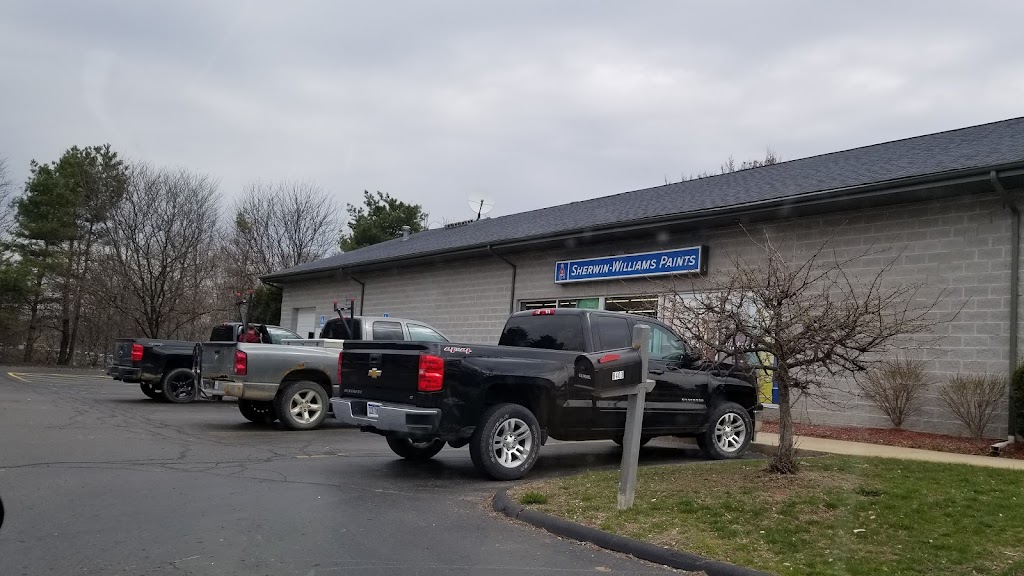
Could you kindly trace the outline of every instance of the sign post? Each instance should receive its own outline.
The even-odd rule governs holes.
[[[639,451],[646,394],[654,388],[655,382],[647,378],[650,352],[651,327],[639,323],[633,328],[632,342],[633,348],[639,352],[641,360],[640,382],[618,388],[600,391],[596,393],[599,397],[627,396],[627,411],[623,442],[622,460],[620,466],[620,477],[617,506],[619,510],[625,510],[632,507],[635,496]]]

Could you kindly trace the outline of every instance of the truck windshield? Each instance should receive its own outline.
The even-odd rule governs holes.
[[[510,318],[499,340],[499,345],[573,351],[585,351],[585,345],[582,324],[579,316],[573,315],[543,315],[541,316],[523,316]]]

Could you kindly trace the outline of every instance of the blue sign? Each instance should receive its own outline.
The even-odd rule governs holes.
[[[701,273],[706,271],[707,248],[702,246],[681,249],[577,260],[560,261],[555,264],[555,283],[566,283],[624,278]]]
[[[320,328],[325,326],[326,319],[325,315],[321,315],[319,321]]]
[[[387,318],[389,317],[389,313],[383,313],[382,317]]]

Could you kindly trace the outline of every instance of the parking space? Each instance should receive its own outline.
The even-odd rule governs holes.
[[[447,574],[660,573],[663,569],[568,541],[510,522],[489,512],[488,497],[506,484],[483,480],[472,467],[467,450],[446,448],[430,462],[414,463],[394,457],[382,438],[342,426],[330,419],[319,431],[299,432],[255,426],[241,417],[234,402],[201,401],[183,406],[147,400],[135,385],[115,382],[95,372],[0,371],[0,493],[8,513],[0,535],[0,559],[9,574],[99,573],[104,574]],[[612,442],[550,443],[545,447],[532,478],[617,466],[620,451]],[[641,456],[645,464],[693,460],[697,453],[657,439]]]

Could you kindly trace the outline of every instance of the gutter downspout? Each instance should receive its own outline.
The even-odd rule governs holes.
[[[487,251],[493,256],[501,260],[507,264],[512,268],[512,277],[510,290],[509,309],[509,314],[513,314],[515,311],[515,292],[517,272],[517,266],[506,258],[494,252],[490,245],[487,245]]]
[[[364,308],[365,283],[347,273],[347,272],[342,271],[343,275],[348,278],[357,283],[360,284],[361,288],[359,302],[360,302],[359,315],[361,316],[365,313],[363,312]]]
[[[1005,205],[1010,211],[1012,224],[1011,233],[1010,317],[1009,350],[1009,373],[1011,377],[1018,367],[1018,348],[1019,322],[1018,318],[1019,302],[1020,244],[1021,213],[1018,207],[999,179],[997,172],[994,170],[990,172],[990,181],[994,189],[1003,197]],[[1003,448],[1014,441],[1016,433],[1015,405],[1014,392],[1011,379],[1008,394],[1008,418],[1007,441],[998,443],[992,446],[993,452],[997,453]]]

